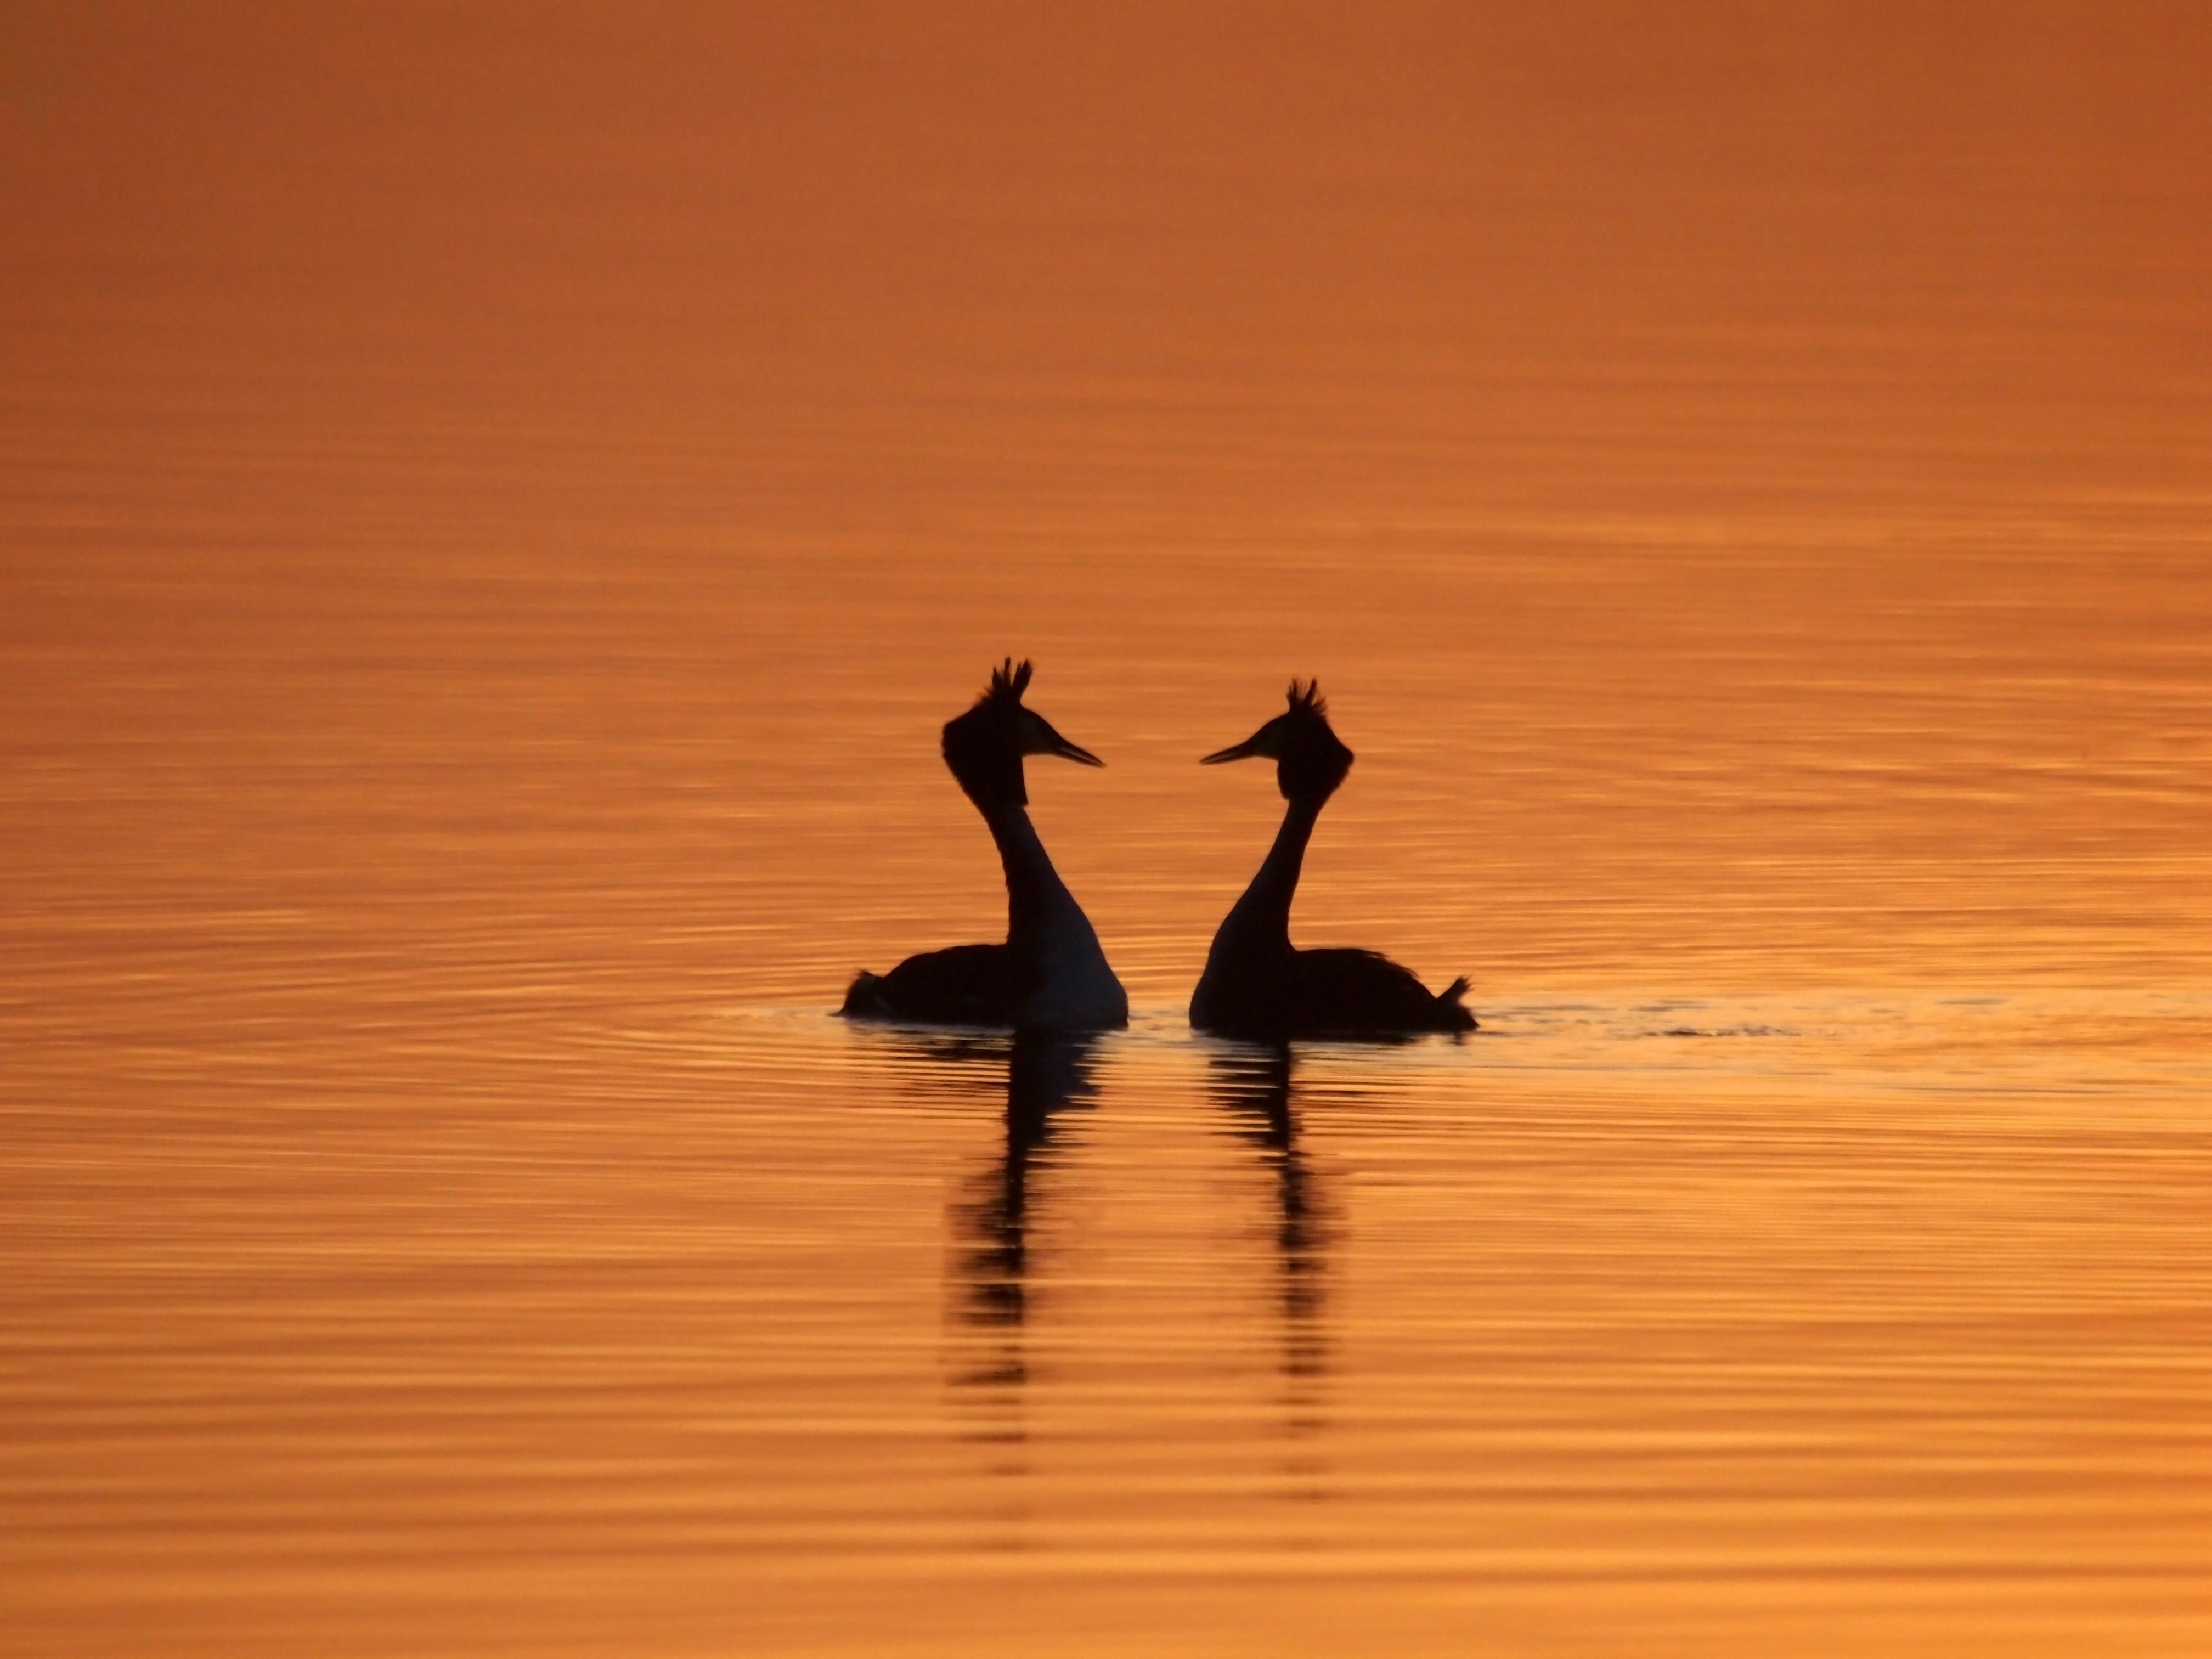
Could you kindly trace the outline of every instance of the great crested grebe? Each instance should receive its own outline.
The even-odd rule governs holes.
[[[1224,1035],[1270,1041],[1304,1036],[1374,1036],[1477,1029],[1476,1018],[1461,1002],[1468,981],[1456,979],[1441,995],[1432,994],[1411,973],[1376,952],[1355,949],[1296,950],[1289,941],[1288,918],[1307,846],[1322,807],[1348,772],[1354,756],[1331,730],[1316,684],[1302,688],[1292,680],[1286,709],[1244,742],[1203,757],[1206,765],[1258,757],[1276,760],[1279,787],[1289,805],[1275,841],[1259,871],[1216,933],[1189,1010],[1194,1027]]]
[[[912,1022],[1066,1030],[1121,1028],[1127,1024],[1127,1001],[1087,918],[1059,877],[1026,811],[1024,756],[1054,755],[1097,767],[1103,762],[1064,738],[1020,700],[1031,678],[1031,664],[1006,659],[973,707],[943,727],[942,753],[947,767],[984,818],[1001,857],[1009,898],[1008,938],[1005,944],[963,945],[915,955],[883,976],[863,971],[854,980],[840,1012],[845,1016]]]

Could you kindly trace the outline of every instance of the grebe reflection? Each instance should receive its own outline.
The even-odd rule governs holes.
[[[1224,1044],[1209,1056],[1211,1093],[1232,1118],[1237,1136],[1257,1152],[1273,1178],[1274,1208],[1269,1220],[1277,1265],[1283,1376],[1293,1388],[1292,1401],[1304,1415],[1292,1419],[1294,1430],[1317,1426],[1309,1417],[1315,1401],[1301,1389],[1328,1369],[1324,1322],[1327,1255],[1331,1241],[1332,1212],[1323,1181],[1302,1147],[1292,1092],[1293,1055],[1288,1045]]]
[[[1016,1445],[1026,1438],[1022,1395],[1029,1373],[1026,1349],[1039,1202],[1036,1176],[1057,1159],[1068,1111],[1090,1106],[1097,1092],[1090,1073],[1098,1041],[1095,1035],[1031,1031],[1001,1034],[892,1028],[878,1037],[913,1063],[901,1068],[915,1091],[961,1103],[963,1119],[997,1108],[999,1131],[988,1163],[963,1176],[946,1210],[948,1376],[963,1404],[967,1439]]]
[[[1030,1176],[1051,1161],[1056,1116],[1072,1107],[1090,1105],[1097,1092],[1089,1072],[1097,1039],[1088,1035],[1020,1030],[1012,1036],[1006,1059],[1003,1141],[999,1157],[988,1172],[972,1183],[978,1196],[958,1206],[962,1237],[957,1248],[965,1323],[1018,1336],[1028,1313],[1033,1200]],[[971,1381],[1020,1382],[1025,1371],[1018,1348],[1010,1351],[999,1375],[980,1374]]]

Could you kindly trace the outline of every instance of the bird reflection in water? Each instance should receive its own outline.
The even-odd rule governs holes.
[[[1331,1238],[1331,1212],[1323,1181],[1301,1146],[1292,1091],[1293,1057],[1289,1045],[1223,1045],[1210,1056],[1212,1093],[1231,1117],[1238,1138],[1255,1149],[1274,1180],[1274,1207],[1268,1222],[1273,1236],[1279,1286],[1280,1361],[1291,1433],[1304,1436],[1320,1428],[1321,1381],[1328,1369],[1325,1315],[1326,1261]]]
[[[1090,1073],[1098,1038],[1092,1035],[1024,1030],[1012,1035],[920,1038],[912,1046],[917,1056],[969,1063],[957,1067],[960,1092],[997,1096],[1003,1079],[1003,1141],[988,1168],[970,1179],[951,1211],[953,1318],[958,1329],[952,1382],[979,1413],[972,1427],[977,1439],[1017,1443],[1025,1439],[1021,1395],[1029,1373],[1025,1331],[1031,1300],[1030,1279],[1036,1212],[1031,1177],[1051,1163],[1060,1114],[1091,1103],[1097,1091]]]
[[[1027,1314],[1031,1171],[1050,1160],[1054,1115],[1074,1104],[1088,1104],[1097,1093],[1088,1072],[1095,1038],[1026,1030],[1013,1036],[1007,1062],[1003,1150],[994,1169],[978,1183],[981,1195],[962,1207],[963,1242],[961,1279],[966,1291],[966,1321],[973,1326],[1019,1331]],[[1022,1368],[1017,1353],[1000,1378],[978,1378],[1019,1382]]]

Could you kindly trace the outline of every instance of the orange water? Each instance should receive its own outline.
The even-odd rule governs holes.
[[[885,9],[52,10],[0,18],[0,1650],[33,1653],[2200,1652],[2212,1646],[2212,855],[2211,43],[2194,12],[1554,9],[1522,24],[1407,8]],[[853,969],[992,932],[1003,905],[988,839],[935,758],[935,732],[1007,651],[1038,660],[1032,702],[1109,769],[1031,764],[1034,815],[1133,995],[1133,1028],[1066,1053],[846,1026],[827,1017]],[[1266,719],[1291,673],[1318,673],[1358,763],[1314,842],[1297,931],[1474,980],[1475,1039],[1269,1056],[1191,1037],[1182,1012],[1212,927],[1260,858],[1280,805],[1264,775],[1193,763]]]

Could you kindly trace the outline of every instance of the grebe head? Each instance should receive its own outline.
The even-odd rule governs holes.
[[[1287,711],[1267,722],[1246,741],[1204,757],[1201,763],[1212,764],[1252,757],[1269,758],[1277,761],[1279,788],[1286,799],[1324,799],[1341,784],[1355,756],[1334,734],[1326,717],[1326,703],[1318,692],[1317,680],[1301,687],[1294,678],[1289,687]]]
[[[943,728],[942,753],[947,765],[964,791],[980,806],[1027,804],[1022,759],[1028,755],[1051,754],[1092,766],[1104,765],[1095,755],[1062,738],[1042,716],[1023,706],[1021,698],[1031,678],[1032,666],[1026,659],[1017,666],[1011,658],[993,672],[990,684],[969,711],[950,721]]]

